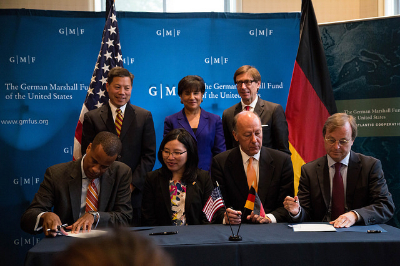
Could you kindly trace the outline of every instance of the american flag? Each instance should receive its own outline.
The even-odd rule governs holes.
[[[202,210],[205,214],[207,218],[207,219],[210,223],[216,211],[225,206],[223,202],[221,193],[219,189],[219,187],[215,187],[210,196]]]
[[[76,160],[82,157],[81,150],[82,126],[85,113],[89,111],[102,106],[103,104],[108,102],[108,94],[106,90],[107,77],[109,70],[117,66],[123,67],[123,62],[120,42],[118,25],[116,17],[115,4],[113,3],[108,14],[103,33],[100,51],[95,66],[86,98],[83,104],[78,123],[76,128],[74,141],[73,160]]]

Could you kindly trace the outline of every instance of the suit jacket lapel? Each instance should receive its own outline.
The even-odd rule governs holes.
[[[353,205],[356,186],[360,177],[361,166],[360,161],[360,160],[357,154],[352,151],[350,151],[349,166],[348,164],[347,174],[346,195],[346,205],[348,210],[351,210]]]
[[[71,178],[69,182],[68,181],[69,192],[71,201],[71,205],[73,220],[74,221],[78,220],[80,214],[81,204],[82,186],[82,182],[81,163],[82,159],[79,160],[75,162],[74,162],[70,177]]]
[[[254,109],[254,112],[260,117],[261,117],[264,111],[264,103],[260,97],[259,96],[256,104],[256,105]]]
[[[106,126],[108,131],[113,132],[111,133],[117,134],[114,121],[112,115],[111,109],[109,105],[108,105],[101,107],[102,109],[100,116],[102,120]]]
[[[241,112],[242,110],[242,105],[240,101],[236,106],[235,108],[233,117],[237,114]]]
[[[184,109],[182,109],[181,112],[179,112],[177,117],[178,121],[178,122],[182,128],[183,128],[191,134],[193,138],[197,141],[196,136],[194,134],[193,130],[191,128],[186,116],[184,112]]]
[[[272,181],[273,175],[275,168],[273,165],[273,159],[265,148],[262,147],[261,149],[259,165],[259,177],[258,192],[261,202],[265,202],[269,189],[270,185]]]
[[[330,193],[330,184],[329,169],[328,165],[327,156],[326,155],[320,160],[319,161],[316,170],[317,178],[319,183],[326,207],[327,211],[329,208],[331,198]]]
[[[114,181],[112,170],[109,168],[102,176],[100,182],[99,202],[98,205],[98,211],[105,211],[108,203],[115,180]]]
[[[121,141],[124,138],[130,127],[132,122],[136,119],[136,114],[132,105],[128,103],[126,106],[124,117],[122,124],[121,132],[120,137]],[[115,129],[115,124],[114,127]]]
[[[200,118],[198,127],[196,132],[196,136],[200,136],[199,135],[204,128],[205,128],[207,124],[208,126],[209,121],[209,117],[207,113],[203,110],[201,110]]]
[[[239,147],[235,147],[229,155],[227,159],[227,169],[229,169],[230,173],[230,175],[236,185],[237,188],[241,195],[245,198],[247,198],[249,191],[246,174],[244,170],[242,157],[240,151]]]
[[[190,209],[193,199],[193,195],[198,193],[193,192],[196,190],[197,186],[196,181],[193,182],[189,184],[186,184],[186,190],[185,207],[185,211],[187,214]]]
[[[171,201],[169,189],[169,180],[163,176],[159,172],[159,180],[160,184],[162,201],[165,203],[165,207],[167,210],[169,215],[170,221],[172,218]]]

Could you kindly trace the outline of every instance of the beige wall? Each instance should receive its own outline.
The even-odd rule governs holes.
[[[383,16],[384,12],[384,0],[313,0],[313,3],[317,19],[319,23],[358,19],[372,17]],[[0,8],[20,8],[33,9],[56,10],[85,11],[94,11],[94,0],[0,0]],[[237,4],[238,10],[247,13],[262,13],[285,12],[299,12],[301,9],[301,0],[237,0]]]
[[[19,9],[23,8],[28,9],[56,10],[77,11],[95,11],[94,4],[94,0],[0,0],[0,8],[7,9]]]
[[[330,22],[365,18],[383,16],[384,12],[383,8],[384,4],[384,0],[312,0],[318,23]],[[301,11],[301,0],[242,0],[242,12],[249,13],[264,13]]]

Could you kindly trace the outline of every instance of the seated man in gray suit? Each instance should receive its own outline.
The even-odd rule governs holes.
[[[88,231],[97,226],[101,227],[116,226],[128,226],[132,218],[130,183],[132,178],[131,169],[123,163],[115,161],[121,149],[121,142],[115,134],[108,132],[99,132],[92,143],[87,147],[86,154],[81,160],[54,165],[47,169],[42,183],[32,202],[21,218],[21,228],[28,233],[34,234],[44,232],[46,236],[56,236],[58,232],[65,234],[63,224],[69,225],[68,229],[75,233],[81,230]]]
[[[225,212],[224,223],[239,224],[242,222],[267,223],[285,222],[289,220],[289,216],[283,205],[283,201],[286,196],[294,195],[294,177],[292,164],[290,156],[286,153],[262,146],[263,134],[260,118],[253,112],[245,111],[236,115],[233,122],[234,129],[233,130],[234,138],[239,142],[239,146],[230,150],[220,153],[213,158],[211,170],[211,175],[213,180],[219,183],[229,218],[229,222]],[[267,218],[252,214],[248,216],[242,214],[251,184],[255,187],[266,214]]]
[[[238,141],[232,136],[233,126],[233,119],[240,111],[250,111],[256,113],[260,118],[262,126],[262,132],[263,136],[262,141],[263,146],[279,150],[290,154],[288,138],[288,126],[284,111],[281,105],[272,102],[266,101],[257,96],[261,83],[261,76],[259,72],[256,68],[249,65],[245,65],[236,70],[233,78],[236,85],[238,93],[242,101],[230,107],[223,112],[222,119],[226,148],[228,150],[238,146]]]
[[[298,194],[295,198],[287,197],[284,201],[284,206],[292,217],[294,222],[310,221],[315,222],[329,222],[338,228],[351,226],[356,223],[364,225],[383,223],[387,222],[394,214],[395,207],[383,174],[381,162],[372,157],[350,151],[357,134],[357,125],[353,116],[342,113],[336,113],[328,118],[323,128],[323,133],[327,155],[302,166]]]

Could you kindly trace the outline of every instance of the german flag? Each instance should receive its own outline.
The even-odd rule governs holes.
[[[255,189],[252,185],[249,191],[248,197],[247,199],[244,207],[249,210],[249,214],[250,214],[252,210],[254,213],[255,214],[265,218],[266,216],[263,206],[259,197],[255,190]],[[247,215],[243,216],[246,217],[247,217]]]
[[[286,116],[288,124],[289,134],[289,147],[292,154],[292,161],[294,170],[295,178],[294,182],[296,195],[299,182],[301,167],[304,164],[325,155],[324,142],[322,132],[323,125],[328,117],[337,112],[330,78],[325,55],[319,31],[318,25],[311,0],[302,0],[300,28],[300,41],[292,77],[286,109]]]

